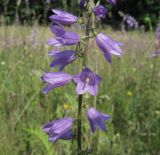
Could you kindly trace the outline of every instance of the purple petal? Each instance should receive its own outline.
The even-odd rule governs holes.
[[[77,33],[73,32],[66,32],[62,37],[65,45],[73,45],[77,44],[80,40],[80,37]]]
[[[82,74],[76,74],[73,78],[74,82],[77,83],[78,83],[79,79],[80,81],[80,75]]]
[[[92,133],[94,133],[96,131],[96,127],[94,122],[93,121],[89,119],[89,123],[91,128]]]
[[[48,133],[49,137],[49,141],[54,142],[55,142],[59,139],[63,139],[68,140],[74,137],[73,136],[73,135],[72,131],[71,131],[74,120],[73,118],[63,118],[56,120],[50,123],[46,123],[48,124],[44,125],[43,130]]]
[[[62,72],[58,72],[52,73],[53,72],[49,72],[45,74],[44,74],[42,78],[42,81],[43,79],[46,83],[47,81],[47,86],[44,88],[43,93],[47,93],[51,90],[57,87],[63,86],[67,84],[72,80],[72,76],[66,73]]]
[[[60,134],[60,136],[65,133],[69,130],[70,130],[74,121],[73,118],[62,118],[60,119],[55,121],[51,129],[52,133],[52,135],[56,134]]]
[[[72,79],[72,76],[66,73],[62,72],[53,72],[55,73],[51,72],[49,72],[45,74],[42,78],[44,81],[52,84],[64,81],[65,83],[66,80],[69,81]]]
[[[53,38],[48,40],[48,44],[54,46],[58,46],[56,47],[61,46],[66,46],[73,45],[77,44],[80,40],[80,37],[77,33],[73,32],[67,32],[62,36],[57,38]]]
[[[50,138],[49,136],[49,141],[55,143],[59,138],[59,136],[51,136]]]
[[[48,40],[48,44],[54,46],[58,47],[59,46],[63,46],[64,44],[62,39],[61,39],[52,38]]]
[[[112,57],[110,52],[106,50],[105,49],[105,53],[103,53],[105,57],[108,61],[110,63],[112,63]],[[102,48],[101,48],[102,50],[104,49]]]
[[[49,19],[54,23],[56,23],[64,25],[72,24],[72,22],[66,20],[63,16],[62,16],[53,15],[49,16]]]
[[[55,49],[50,52],[49,53],[50,56],[53,56],[59,53],[60,53],[60,51],[56,49]]]
[[[97,16],[101,18],[105,18],[105,16],[108,11],[108,9],[107,9],[102,5],[98,5],[100,6],[96,6],[93,11],[94,11],[94,12]]]
[[[47,133],[49,133],[49,131],[53,124],[53,122],[52,122],[45,124],[43,127],[43,131]]]
[[[46,94],[53,89],[57,87],[59,87],[51,84],[47,84],[43,90],[42,92],[45,94]]]
[[[102,130],[105,131],[107,129],[104,121],[103,118],[98,118],[96,121],[97,126]]]
[[[52,9],[52,10],[55,14],[61,16],[66,17],[75,16],[73,15],[72,14],[65,11],[60,10],[56,9]]]
[[[96,94],[97,96],[98,90],[98,85],[101,80],[101,79],[98,75],[93,72],[88,68],[86,67],[81,73],[74,76],[73,79],[77,84],[77,89],[76,87],[77,94],[82,94],[86,92],[89,92],[90,94],[95,96]]]
[[[59,70],[61,70],[67,65],[70,63],[72,63],[76,58],[76,54],[75,56],[76,51],[72,50],[65,50],[67,51],[60,52],[53,55],[54,59],[52,62],[50,66],[51,67],[59,66]]]
[[[72,24],[77,22],[78,17],[75,16],[67,12],[59,10],[53,9],[52,10],[55,14],[56,15],[51,15],[49,18],[52,22],[66,25],[67,24]]]
[[[106,128],[105,121],[109,119],[110,118],[109,115],[103,114],[98,111],[93,107],[91,108],[89,108],[87,112],[87,117],[89,121],[92,132],[95,132],[96,128],[97,127],[98,127],[102,130],[106,130]]]
[[[123,53],[123,52],[119,46],[125,45],[123,43],[116,41],[109,37],[107,38],[106,39],[106,43],[107,41],[110,46],[112,50],[111,49],[111,53],[117,55],[117,56],[121,56]]]
[[[105,121],[111,118],[110,115],[105,114],[101,113],[101,114]]]
[[[63,36],[64,35],[66,31],[64,29],[61,25],[54,25],[52,22],[51,27],[51,31],[57,36]]]
[[[68,140],[73,138],[74,136],[71,130],[70,130],[66,132],[60,136],[60,139],[63,139]]]
[[[85,85],[85,83],[84,83],[80,81],[79,81],[77,85],[76,92],[77,90],[77,94],[80,94],[78,95],[85,93],[87,91],[87,87]]]
[[[120,56],[124,53],[123,52],[119,46],[120,45],[122,45],[122,43],[115,41],[109,37],[101,33],[99,33],[96,38],[96,42],[99,48],[102,50],[105,57],[108,61],[110,64],[112,61],[112,60],[111,54],[118,55],[116,56]]]
[[[85,84],[87,81],[88,84],[92,86],[99,83],[101,80],[101,78],[91,70],[87,67],[82,71],[82,72],[80,76],[81,82],[82,80]]]
[[[96,96],[98,92],[98,85],[90,86],[88,84],[88,91],[89,91],[91,95]]]

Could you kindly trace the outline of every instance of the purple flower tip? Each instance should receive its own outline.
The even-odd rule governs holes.
[[[47,72],[49,73],[45,73],[42,77],[42,80],[46,82],[47,83],[45,88],[43,89],[43,93],[47,94],[50,90],[54,89],[54,88],[63,86],[67,84],[71,81],[73,77],[70,75],[66,73],[62,72],[53,72],[55,73],[51,72]]]
[[[75,16],[70,13],[64,11],[53,9],[52,10],[55,14],[50,16],[49,19],[54,23],[58,23],[63,25],[67,25],[72,24],[77,22],[78,17]]]
[[[107,9],[102,5],[98,5],[100,6],[96,6],[93,11],[94,11],[94,12],[97,16],[101,18],[105,18],[105,16],[108,11],[108,9]]]
[[[76,33],[75,32],[65,31],[65,29],[60,25],[56,25],[52,24],[51,26],[51,30],[56,36],[56,38],[52,38],[48,40],[48,44],[54,46],[58,47],[59,46],[66,46],[73,45],[77,44],[80,40],[80,36]]]
[[[55,142],[59,139],[69,140],[73,138],[74,137],[71,128],[72,130],[72,127],[74,120],[73,118],[62,118],[57,120],[56,120],[46,124],[43,127],[43,131],[47,133],[49,136],[49,141],[54,142]]]
[[[116,0],[105,0],[112,5],[116,5]]]
[[[123,45],[123,43],[118,42],[107,36],[102,33],[99,33],[96,37],[96,42],[98,46],[102,51],[107,61],[110,63],[112,62],[112,59],[111,54],[118,55],[116,56],[120,56],[124,53],[123,52],[119,46]]]
[[[72,50],[66,50],[62,52],[52,51],[52,53],[50,53],[54,58],[54,59],[50,65],[50,67],[54,67],[58,66],[60,71],[64,69],[63,68],[67,65],[71,63],[75,60],[76,60],[76,51]]]
[[[98,127],[102,130],[105,131],[107,129],[105,123],[106,120],[110,119],[110,116],[106,114],[104,114],[100,112],[93,107],[89,108],[91,109],[88,109],[87,113],[87,117],[89,121],[91,130],[93,133],[96,131],[96,127]]]
[[[77,94],[82,94],[86,92],[90,92],[89,93],[94,96],[97,95],[98,91],[98,85],[101,80],[101,79],[98,75],[93,72],[88,68],[87,67],[79,74],[75,75],[73,79],[77,84],[77,89],[76,87]]]

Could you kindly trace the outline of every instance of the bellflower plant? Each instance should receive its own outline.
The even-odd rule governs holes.
[[[45,88],[43,89],[43,93],[47,93],[51,90],[57,87],[59,87],[63,86],[67,84],[71,81],[73,77],[70,75],[66,73],[62,72],[57,72],[51,73],[53,72],[47,72],[49,73],[45,73],[42,77],[42,80],[47,83]]]
[[[49,141],[54,142],[55,142],[59,139],[69,140],[73,138],[74,137],[72,131],[72,127],[74,120],[73,118],[63,118],[56,120],[46,124],[43,127],[43,131],[47,133],[49,136]]]
[[[56,47],[61,46],[66,46],[73,45],[77,44],[80,40],[80,36],[76,33],[71,31],[65,31],[63,27],[59,25],[51,25],[51,30],[56,36],[56,38],[52,38],[48,40],[48,44]]]
[[[77,94],[81,95],[79,94],[84,94],[85,92],[89,92],[90,94],[95,96],[96,94],[97,96],[98,90],[98,85],[101,80],[101,79],[98,75],[93,72],[88,68],[86,67],[80,74],[74,75],[76,76],[72,79],[77,83],[77,90],[76,88]]]
[[[50,16],[49,19],[54,23],[58,23],[64,25],[69,25],[77,22],[78,17],[75,16],[70,13],[63,11],[55,9],[52,9],[53,13],[55,13],[55,14]]]
[[[123,52],[119,46],[123,45],[122,43],[118,42],[107,36],[102,33],[99,33],[96,37],[96,42],[98,46],[102,51],[107,61],[110,63],[112,62],[112,57],[111,55],[113,54],[119,56],[120,56],[124,53]]]
[[[93,107],[91,108],[89,108],[87,112],[87,117],[90,124],[91,130],[93,133],[96,131],[96,127],[98,127],[102,130],[105,131],[107,129],[105,123],[106,120],[110,119],[110,116],[106,114],[104,114],[100,112]]]
[[[54,67],[58,66],[60,71],[64,69],[63,68],[67,65],[71,63],[75,60],[76,60],[76,51],[72,50],[66,50],[62,52],[53,52],[49,54],[53,57],[54,57],[54,60],[51,62],[50,67]]]
[[[43,131],[49,135],[49,141],[55,143],[58,139],[69,140],[75,138],[77,143],[77,154],[79,155],[86,154],[89,147],[90,146],[86,146],[86,148],[82,148],[82,137],[83,135],[82,130],[83,120],[82,114],[86,111],[83,107],[83,96],[87,93],[93,96],[98,96],[98,88],[101,81],[101,77],[89,68],[93,68],[87,65],[89,60],[88,54],[90,51],[88,47],[89,42],[91,38],[95,38],[97,45],[105,56],[106,60],[110,63],[112,62],[112,54],[120,57],[123,53],[122,49],[119,47],[123,44],[114,40],[110,37],[101,32],[100,27],[96,25],[101,24],[100,20],[106,17],[106,13],[109,11],[98,1],[96,5],[93,0],[80,0],[79,7],[83,9],[82,14],[79,18],[67,12],[61,10],[53,9],[52,10],[54,14],[49,17],[51,21],[51,25],[50,29],[54,35],[54,37],[48,40],[48,44],[54,47],[54,48],[49,54],[53,59],[49,67],[53,68],[58,67],[59,71],[57,72],[53,71],[44,73],[41,79],[45,82],[45,86],[42,93],[46,94],[50,91],[57,88],[68,84],[72,82],[76,85],[75,90],[78,96],[77,115],[69,116],[48,123],[43,126]],[[95,108],[90,105],[92,103],[87,103],[85,107],[92,107],[88,109],[86,116],[89,122],[91,132],[95,134],[97,127],[104,131],[107,129],[105,122],[110,119],[110,116],[102,113]],[[78,59],[82,59],[81,71],[75,74],[62,72],[67,66]],[[65,25],[70,25],[76,23],[85,28],[85,32],[80,35],[76,32],[71,31],[64,28]],[[116,0],[106,0],[109,4],[114,5],[116,4]],[[68,49],[71,45],[73,49]],[[76,130],[71,129],[75,127],[76,124]],[[98,16],[95,19],[94,16]],[[63,47],[63,50],[59,49]],[[76,131],[76,133],[72,132]]]
[[[108,11],[108,9],[106,9],[103,5],[99,5],[94,8],[94,12],[97,16],[101,18],[105,18],[105,16]]]

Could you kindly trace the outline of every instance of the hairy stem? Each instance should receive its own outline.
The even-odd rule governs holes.
[[[81,142],[82,136],[81,126],[82,120],[81,122],[82,112],[83,96],[84,95],[79,95],[79,99],[78,110],[78,118],[77,133],[77,143],[78,151],[78,155],[81,155],[82,153],[82,146]],[[88,48],[89,36],[90,30],[91,16],[89,15],[87,20],[86,29],[86,36],[88,36],[87,40],[87,44],[83,52],[83,70],[87,65],[87,52]]]

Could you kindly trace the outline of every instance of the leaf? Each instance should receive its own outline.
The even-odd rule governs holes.
[[[52,154],[57,155],[57,154],[54,150],[52,143],[49,142],[48,139],[47,135],[43,132],[41,128],[30,128],[26,130],[28,131],[28,132],[33,135],[37,137],[35,138],[39,138],[41,141],[47,152],[46,154],[49,155],[54,155]]]

